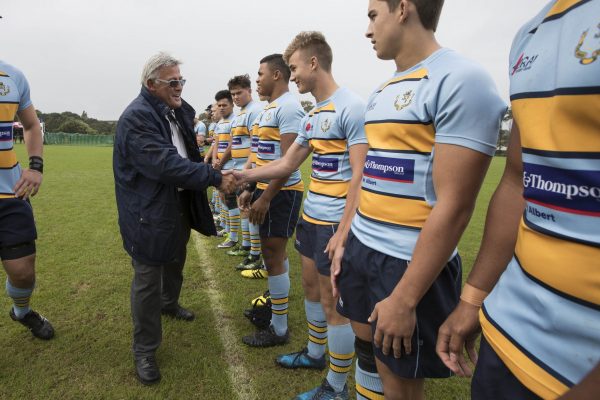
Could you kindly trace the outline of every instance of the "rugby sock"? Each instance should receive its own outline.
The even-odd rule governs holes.
[[[234,208],[236,209],[229,209],[229,213],[230,235],[230,240],[237,242],[238,240],[239,231],[240,227],[240,212],[239,208]]]
[[[218,198],[216,190],[213,190],[211,199],[210,203],[213,214],[219,214],[218,202]]]
[[[249,223],[250,238],[251,246],[250,254],[253,255],[257,256],[261,254],[261,248],[259,230],[259,225],[253,224],[254,223]]]
[[[358,360],[356,361],[355,379],[357,400],[364,400],[383,399],[383,386],[379,375],[375,372],[368,372],[361,369]]]
[[[227,225],[228,217],[228,211],[222,202],[219,199],[220,206],[221,226],[224,229],[228,232],[228,223]]]
[[[271,297],[272,309],[271,325],[278,336],[281,336],[285,334],[287,330],[288,304],[288,299],[290,284],[289,274],[287,273],[275,276],[268,275],[268,285]]]
[[[347,376],[352,366],[352,362],[354,355],[354,346],[355,336],[350,323],[342,325],[328,325],[329,368],[327,376],[327,380],[333,389],[337,392],[341,392],[346,384]]]
[[[326,348],[327,338],[327,324],[326,317],[320,302],[315,302],[305,299],[304,303],[306,316],[308,327],[308,342],[307,347],[309,356],[315,359],[323,357]]]
[[[12,285],[8,279],[6,281],[6,291],[8,296],[12,298],[14,304],[13,309],[15,316],[19,319],[23,318],[30,310],[29,304],[31,295],[34,289],[34,285],[30,288],[25,289],[21,288],[17,288]]]
[[[289,272],[289,260],[290,259],[286,258],[283,263],[285,272],[287,275]]]
[[[243,248],[247,248],[251,247],[250,236],[249,226],[249,222],[248,217],[242,217],[241,219],[242,233],[242,246]]]

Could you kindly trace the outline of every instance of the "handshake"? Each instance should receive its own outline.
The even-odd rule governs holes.
[[[218,188],[218,190],[226,194],[231,194],[236,192],[236,190],[241,189],[242,185],[249,181],[247,175],[248,170],[236,171],[238,170],[226,170],[222,172],[222,180],[221,184]]]

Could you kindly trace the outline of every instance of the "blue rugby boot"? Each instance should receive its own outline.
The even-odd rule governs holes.
[[[303,368],[323,370],[326,366],[326,362],[325,355],[317,359],[313,358],[308,355],[308,349],[304,347],[301,351],[277,356],[275,362],[280,366],[284,368],[291,369]]]

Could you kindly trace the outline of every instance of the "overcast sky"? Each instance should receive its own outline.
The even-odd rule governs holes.
[[[377,85],[391,76],[395,69],[393,62],[378,60],[369,42],[364,36],[367,26],[367,0],[187,0],[158,1],[154,0],[0,0],[0,15],[1,59],[22,69],[30,81],[33,103],[42,112],[86,111],[90,117],[101,119],[117,119],[124,108],[139,93],[141,69],[149,56],[163,49],[184,61],[181,70],[187,82],[182,96],[199,111],[212,101],[215,92],[225,87],[229,78],[238,74],[249,73],[254,82],[260,58],[268,54],[282,52],[297,32],[304,30],[318,30],[324,33],[333,49],[334,57],[333,73],[339,84],[348,87],[366,98]],[[492,76],[502,97],[508,100],[508,55],[512,39],[521,25],[535,15],[546,4],[546,0],[508,0],[502,1],[446,0],[437,35],[438,40],[443,46],[452,48],[481,63]]]

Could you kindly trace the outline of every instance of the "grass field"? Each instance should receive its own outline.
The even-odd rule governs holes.
[[[4,317],[0,317],[0,335],[3,351],[0,361],[0,399],[287,399],[320,383],[323,374],[312,371],[284,371],[275,366],[273,360],[277,354],[302,348],[306,341],[306,325],[303,314],[303,301],[298,258],[290,243],[291,272],[290,317],[291,343],[285,347],[259,350],[243,347],[240,338],[254,329],[241,314],[251,298],[266,289],[266,281],[243,280],[232,268],[239,260],[216,250],[217,239],[194,236],[189,245],[181,303],[195,312],[198,318],[192,323],[163,320],[163,343],[157,355],[163,378],[161,384],[144,388],[135,379],[131,354],[131,322],[129,304],[129,290],[132,271],[129,258],[123,250],[117,224],[112,173],[112,148],[49,146],[45,149],[45,170],[43,188],[33,201],[38,230],[37,288],[31,305],[51,320],[56,330],[56,337],[48,343],[35,339],[21,326],[11,321],[8,316],[10,301],[6,296],[3,301]],[[472,221],[460,244],[466,275],[477,250],[488,200],[501,175],[504,159],[496,157],[486,180]],[[464,379],[453,378],[427,383],[428,399],[467,399],[469,381]],[[17,145],[19,160],[26,160],[23,145]]]

